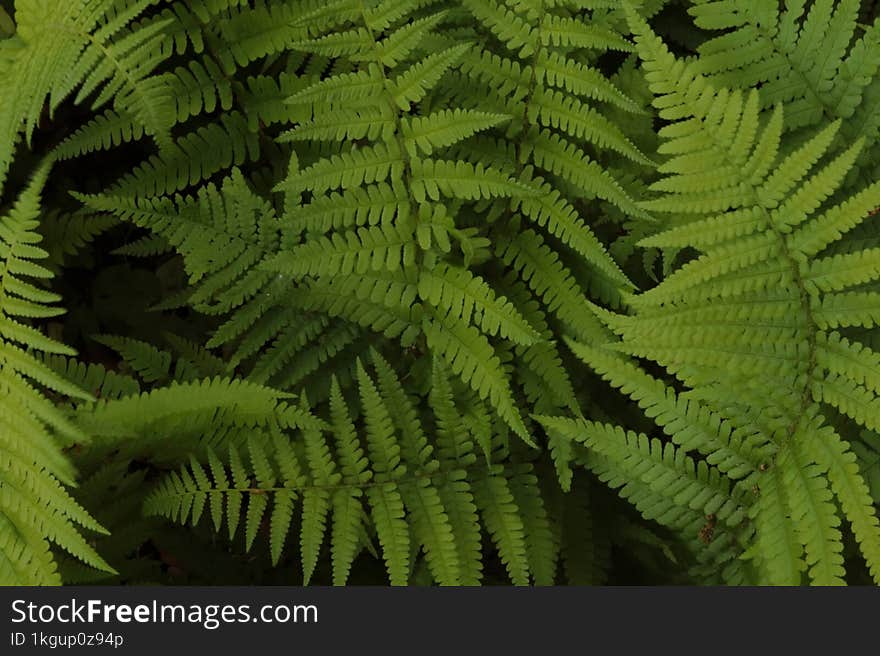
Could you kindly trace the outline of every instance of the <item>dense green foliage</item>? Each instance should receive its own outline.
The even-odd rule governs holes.
[[[14,0],[0,8],[0,583],[321,584],[880,584],[880,182],[880,9],[868,0]]]

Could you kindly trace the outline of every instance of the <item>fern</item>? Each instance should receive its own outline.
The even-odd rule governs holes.
[[[789,130],[818,125],[825,121],[842,119],[840,144],[865,139],[860,165],[867,165],[877,139],[874,78],[876,72],[878,39],[877,25],[859,26],[860,2],[847,0],[842,2],[783,2],[779,8],[761,2],[739,3],[725,1],[696,1],[691,11],[698,26],[714,30],[729,30],[728,34],[710,39],[700,46],[700,70],[724,86],[746,89],[762,84],[761,101],[766,108],[782,103],[785,108],[785,128]]]
[[[88,441],[88,436],[53,405],[47,395],[56,394],[87,400],[89,395],[56,373],[37,358],[33,352],[73,355],[71,350],[28,325],[29,318],[53,316],[63,311],[55,305],[59,299],[56,295],[34,284],[33,279],[50,278],[52,273],[36,262],[48,255],[37,244],[41,241],[36,229],[40,212],[40,195],[49,173],[49,165],[43,164],[35,173],[10,212],[0,220],[0,327],[0,387],[2,391],[2,466],[0,470],[0,555],[0,582],[5,585],[36,585],[57,584],[61,580],[49,546],[54,544],[88,565],[107,571],[113,570],[94,550],[79,530],[100,531],[104,530],[89,513],[72,499],[61,483],[73,483],[75,470],[61,450],[61,445]]]
[[[877,139],[877,8],[854,0],[719,0],[618,2],[571,0],[141,0],[21,1],[0,24],[0,254],[0,583],[469,584],[511,583],[830,584],[880,582],[876,439],[880,426]]]
[[[822,286],[809,281],[824,264],[819,254],[846,230],[823,230],[826,222],[855,226],[878,201],[876,185],[864,190],[865,205],[829,201],[854,163],[859,144],[834,159],[822,161],[840,124],[835,122],[788,155],[779,155],[779,136],[785,111],[779,106],[762,122],[756,95],[713,89],[695,64],[679,64],[640,18],[628,11],[646,73],[662,107],[661,116],[674,121],[661,130],[665,151],[674,155],[660,167],[667,176],[653,185],[662,194],[643,205],[680,216],[675,227],[644,240],[654,246],[687,245],[699,252],[652,289],[630,298],[631,315],[598,314],[621,338],[605,350],[574,344],[575,351],[612,383],[635,398],[682,447],[699,450],[706,461],[684,466],[710,488],[648,488],[665,478],[645,466],[639,469],[640,486],[632,486],[632,501],[645,514],[695,538],[699,516],[683,521],[689,508],[731,525],[732,541],[756,569],[740,573],[733,551],[717,552],[713,542],[705,555],[728,566],[721,575],[730,580],[798,584],[804,575],[817,584],[840,584],[844,578],[841,518],[849,520],[871,572],[877,578],[878,525],[867,489],[844,439],[827,416],[829,404],[861,424],[869,423],[874,392],[852,368],[836,368],[828,361],[849,352],[871,359],[873,351],[850,342],[836,332],[835,313],[819,314],[829,298],[861,279]],[[638,456],[611,455],[601,441],[602,429],[588,424],[578,427],[547,421],[616,465],[606,471],[601,459],[593,466],[614,485],[632,485],[634,476],[620,469],[625,463],[660,458],[660,452],[639,437]],[[677,395],[627,360],[628,355],[658,361],[690,390]],[[718,224],[713,244],[692,240],[710,221]],[[731,389],[743,389],[738,402],[729,402]],[[662,457],[678,463],[671,444]],[[674,496],[662,502],[657,493]],[[636,450],[635,437],[625,439]],[[712,183],[703,172],[712,169]]]
[[[410,23],[389,22],[365,8],[338,17],[351,28],[303,42],[299,47],[309,52],[367,62],[364,70],[327,78],[293,96],[290,101],[308,105],[313,117],[285,135],[286,139],[342,141],[341,152],[301,166],[295,157],[291,175],[277,188],[287,193],[290,221],[296,226],[334,202],[325,194],[341,188],[343,197],[352,201],[351,209],[337,215],[328,226],[329,237],[307,235],[303,244],[269,261],[265,267],[284,276],[310,279],[308,297],[326,299],[308,307],[323,310],[410,343],[423,331],[428,341],[481,396],[488,398],[517,433],[530,440],[525,426],[513,404],[508,380],[489,342],[469,326],[470,313],[455,311],[455,301],[442,294],[430,296],[447,322],[456,324],[471,357],[478,358],[479,375],[458,366],[462,346],[448,342],[438,343],[431,321],[419,322],[417,313],[401,311],[410,303],[413,283],[424,292],[434,282],[422,282],[426,264],[451,255],[450,235],[458,231],[449,203],[531,193],[531,189],[492,167],[430,156],[508,118],[458,110],[420,116],[411,104],[438,83],[442,75],[465,51],[461,48],[450,49],[449,58],[419,55],[416,44],[445,18],[444,12],[429,14]],[[393,202],[378,220],[367,218],[371,226],[356,228],[362,201],[381,195]],[[348,109],[353,97],[336,94],[337,85],[356,79],[364,79],[356,100],[359,109]],[[474,303],[492,302],[489,289],[473,299]],[[451,269],[434,266],[432,281]],[[386,289],[386,300],[376,305],[380,289]],[[368,275],[347,283],[343,282],[350,274]],[[475,284],[485,287],[487,283],[476,277]],[[421,90],[402,95],[404,88]],[[451,118],[461,128],[451,129]],[[311,193],[303,203],[302,192]],[[356,140],[374,143],[354,145]],[[367,282],[375,274],[376,283]]]
[[[112,100],[115,110],[129,115],[160,144],[167,143],[172,120],[171,91],[162,75],[152,75],[153,70],[165,58],[158,46],[163,38],[164,23],[160,22],[136,31],[127,31],[125,27],[152,3],[148,0],[128,4],[107,0],[96,3],[78,1],[73,3],[16,2],[16,34],[3,42],[4,74],[3,87],[16,89],[16,94],[6,94],[0,113],[0,185],[4,181],[22,128],[29,142],[48,96],[50,113],[76,88],[80,87],[75,102],[94,96],[91,106],[95,110]]]
[[[277,431],[248,441],[245,455],[234,445],[224,459],[212,450],[160,483],[145,501],[145,512],[195,524],[209,514],[216,531],[226,524],[230,537],[243,528],[246,548],[252,546],[262,517],[268,517],[272,559],[277,563],[294,524],[300,525],[299,553],[305,582],[311,578],[322,543],[329,541],[335,584],[344,584],[366,536],[376,535],[390,583],[406,584],[411,578],[410,542],[421,548],[433,579],[440,584],[475,584],[481,577],[480,533],[489,532],[514,582],[552,581],[554,572],[543,564],[556,558],[548,524],[534,521],[544,513],[541,493],[529,465],[488,467],[474,456],[474,441],[458,417],[450,384],[443,366],[435,364],[432,404],[438,432],[430,440],[411,401],[389,364],[374,352],[375,378],[358,361],[357,376],[362,425],[354,423],[337,381],[333,380],[330,400],[333,449],[322,431],[306,431],[300,443]],[[533,555],[532,565],[528,556],[529,547],[546,550]]]

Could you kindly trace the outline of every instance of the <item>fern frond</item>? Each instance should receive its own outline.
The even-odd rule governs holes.
[[[832,477],[829,456],[816,451],[816,440],[833,444],[838,441],[822,403],[832,405],[861,425],[874,429],[877,401],[873,375],[843,362],[859,357],[870,363],[874,352],[855,346],[828,329],[841,325],[876,323],[869,298],[857,292],[825,292],[838,287],[833,278],[822,281],[828,263],[810,264],[818,249],[840,238],[843,231],[829,232],[830,221],[853,227],[866,217],[848,213],[861,201],[836,203],[834,195],[855,163],[861,143],[827,159],[840,123],[833,123],[786,154],[778,138],[784,110],[779,108],[764,122],[756,97],[716,88],[702,75],[699,62],[678,62],[629,5],[625,8],[661,115],[672,122],[661,130],[669,160],[660,168],[667,176],[653,187],[663,195],[643,205],[654,211],[693,215],[646,243],[677,244],[694,248],[696,253],[650,290],[630,297],[630,316],[621,316],[596,308],[597,315],[621,338],[613,349],[659,362],[691,391],[677,395],[633,364],[587,344],[571,344],[577,353],[642,406],[678,442],[701,451],[706,459],[695,466],[707,468],[737,502],[736,523],[747,515],[754,523],[754,535],[744,531],[737,539],[745,556],[754,560],[761,582],[799,584],[803,575],[816,584],[840,584],[844,581],[842,522],[834,497],[864,488],[864,482],[848,473],[848,491],[839,493],[840,469]],[[876,549],[862,504],[851,496],[847,502],[862,530],[862,554],[870,560]],[[713,225],[724,226],[723,237],[707,243],[698,233]],[[628,481],[634,474],[608,469],[601,476],[614,483]],[[855,273],[856,284],[872,282],[876,274],[868,267]],[[741,390],[735,403],[722,401],[731,384]],[[724,522],[725,505],[701,509]],[[676,521],[685,522],[685,503],[669,511]],[[632,497],[644,513],[648,490]],[[747,477],[734,488],[720,475]],[[813,14],[803,29],[818,29]],[[552,427],[563,430],[562,419],[552,419]],[[840,458],[848,451],[845,445],[836,447]],[[842,288],[847,287],[845,270],[840,271]],[[601,454],[611,462],[616,457],[609,450]],[[711,168],[713,182],[702,172]],[[655,452],[646,442],[645,455]]]
[[[5,95],[0,111],[0,187],[5,179],[17,139],[23,130],[29,143],[47,98],[51,113],[76,87],[80,87],[75,103],[93,96],[92,109],[98,109],[112,100],[115,113],[130,116],[163,147],[170,142],[170,128],[173,122],[173,103],[167,79],[152,73],[164,58],[159,48],[167,23],[159,22],[139,30],[129,31],[123,29],[151,4],[150,0],[141,0],[120,6],[113,2],[94,3],[80,0],[76,2],[24,2],[16,7],[17,30],[0,70],[5,88],[15,88],[17,93]]]
[[[249,131],[244,117],[236,111],[222,115],[217,121],[196,129],[176,139],[159,154],[150,156],[147,160],[113,184],[107,191],[107,195],[137,197],[152,197],[181,191],[206,179],[215,173],[258,159],[260,151],[258,137]]]
[[[481,515],[504,560],[509,558],[515,582],[553,582],[555,551],[538,482],[529,465],[475,472],[476,484],[467,470],[474,466],[473,443],[455,408],[456,402],[448,379],[440,365],[433,370],[437,387],[431,398],[440,430],[434,444],[422,426],[420,416],[392,367],[374,351],[375,380],[360,360],[355,366],[362,427],[353,422],[338,381],[333,378],[330,393],[332,449],[318,427],[303,430],[301,443],[276,430],[262,435],[252,433],[243,449],[231,443],[225,463],[212,448],[162,480],[144,500],[145,513],[195,525],[206,515],[218,532],[225,522],[232,537],[244,526],[244,547],[251,550],[256,537],[256,526],[266,518],[271,559],[277,562],[297,517],[300,528],[300,552],[305,580],[312,578],[319,549],[329,528],[334,583],[345,584],[366,524],[376,529],[390,582],[404,585],[412,578],[411,545],[422,547],[432,579],[442,584],[476,583],[481,579]]]
[[[514,403],[503,366],[486,338],[474,328],[449,319],[449,315],[431,318],[426,317],[422,327],[428,341],[428,345],[442,357],[453,372],[462,378],[483,399],[488,399],[499,415],[523,440],[532,445],[534,443]]]
[[[536,193],[532,188],[519,182],[499,170],[479,164],[475,165],[465,162],[455,162],[444,160],[429,160],[415,159],[411,162],[412,170],[412,192],[416,201],[422,203],[428,198],[434,201],[441,199],[441,193],[444,197],[471,200],[486,199],[501,196],[528,196]]]
[[[499,335],[521,344],[528,345],[541,338],[505,297],[497,297],[488,284],[465,269],[454,268],[446,265],[441,265],[433,271],[425,271],[420,274],[418,286],[420,298],[439,310],[447,312],[457,320],[478,325],[484,333],[491,335]]]
[[[73,351],[19,320],[24,317],[44,315],[59,298],[30,282],[28,278],[50,278],[52,274],[37,262],[48,254],[37,245],[42,239],[36,231],[40,214],[40,196],[49,172],[49,164],[44,164],[37,170],[9,213],[0,218],[0,392],[0,441],[2,448],[0,499],[0,581],[6,585],[53,585],[61,582],[56,563],[49,552],[51,542],[88,566],[105,571],[113,570],[95,551],[76,527],[102,533],[102,528],[68,493],[61,483],[73,484],[75,470],[58,445],[88,442],[89,436],[49,400],[40,386],[75,399],[88,400],[89,394],[37,358],[34,353],[72,355]]]
[[[297,278],[308,276],[361,274],[370,271],[393,271],[412,266],[415,260],[415,242],[412,226],[399,221],[394,225],[364,227],[343,233],[335,232],[328,238],[315,239],[277,256],[262,264],[266,269]]]

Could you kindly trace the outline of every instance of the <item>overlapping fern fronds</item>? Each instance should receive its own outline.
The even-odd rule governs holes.
[[[865,144],[850,178],[870,181],[875,169],[876,147],[880,126],[877,109],[880,93],[876,75],[880,54],[880,25],[859,23],[862,3],[856,0],[809,2],[787,0],[779,3],[733,0],[695,0],[690,10],[696,25],[707,30],[724,31],[721,35],[710,38],[700,46],[698,68],[716,84],[729,88],[747,90],[760,85],[762,106],[767,108],[782,104],[784,108],[784,127],[786,131],[817,127],[839,118],[842,123],[837,143],[842,149],[861,138]]]
[[[444,366],[435,362],[431,400],[433,426],[423,426],[414,403],[387,362],[374,352],[375,378],[358,360],[357,381],[361,421],[355,423],[336,379],[332,382],[330,400],[332,446],[322,430],[306,430],[298,441],[277,430],[251,435],[245,447],[230,446],[226,453],[208,449],[202,461],[193,458],[188,466],[164,479],[145,501],[145,512],[195,524],[208,515],[217,531],[225,524],[230,538],[243,529],[246,549],[252,546],[265,518],[273,561],[278,562],[294,525],[299,527],[298,545],[304,580],[311,580],[324,542],[329,541],[334,584],[345,584],[356,556],[377,539],[390,584],[405,584],[413,578],[413,555],[422,549],[430,578],[442,585],[473,585],[482,581],[482,534],[489,534],[514,584],[554,582],[557,548],[531,464],[507,462],[502,444],[492,444],[494,464],[488,464],[478,452],[478,440],[463,421]]]
[[[877,231],[878,65],[876,10],[856,0],[642,0],[638,3],[597,0],[18,0],[0,15],[0,480],[0,583],[243,583],[542,584],[645,580],[669,583],[822,584],[880,582],[877,436],[880,432],[880,238]]]
[[[0,41],[0,57],[3,61],[0,85],[5,90],[0,106],[0,190],[6,177],[21,131],[29,141],[41,118],[47,98],[50,115],[69,96],[76,90],[75,103],[89,101],[93,111],[112,102],[114,115],[124,115],[142,132],[146,132],[163,145],[168,142],[173,121],[173,105],[170,88],[163,75],[153,75],[153,71],[166,55],[160,47],[167,22],[157,21],[142,29],[131,30],[129,25],[155,1],[141,0],[134,2],[107,0],[95,2],[85,0],[57,1],[18,0],[15,4],[16,32],[11,37]]]
[[[631,297],[627,316],[596,310],[621,339],[608,345],[572,342],[573,351],[616,387],[633,397],[672,439],[667,445],[599,424],[549,419],[544,423],[585,445],[597,458],[587,457],[587,465],[634,502],[644,515],[679,530],[709,566],[705,574],[720,570],[722,581],[773,584],[841,584],[845,577],[842,525],[848,522],[875,582],[880,576],[880,526],[868,489],[834,411],[871,430],[877,422],[876,352],[847,334],[847,327],[876,325],[876,294],[869,286],[880,274],[869,253],[823,256],[825,249],[865,220],[880,201],[880,186],[872,184],[841,203],[830,200],[852,167],[863,144],[859,141],[833,158],[826,155],[840,125],[833,122],[789,154],[780,154],[785,112],[781,106],[762,115],[758,94],[713,88],[695,64],[676,60],[643,20],[629,10],[640,56],[662,117],[671,122],[662,129],[665,177],[652,186],[658,195],[642,205],[652,212],[673,214],[673,226],[644,240],[645,246],[692,249],[694,254],[654,288]],[[646,372],[634,358],[657,361],[686,388],[680,393]],[[712,535],[705,533],[706,518],[711,518]]]

